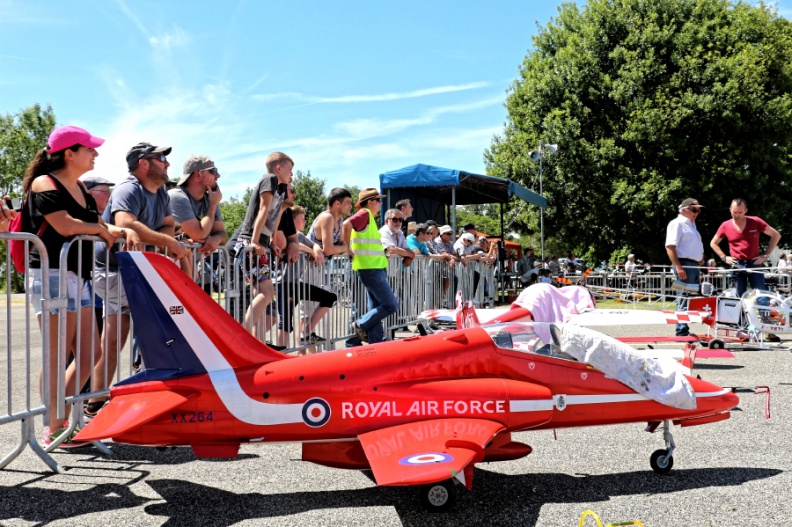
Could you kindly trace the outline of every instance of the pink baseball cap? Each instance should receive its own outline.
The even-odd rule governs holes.
[[[89,132],[82,128],[75,126],[68,125],[59,127],[52,131],[49,137],[48,142],[49,153],[55,153],[78,144],[86,147],[95,148],[101,146],[105,141],[105,139],[93,136]]]

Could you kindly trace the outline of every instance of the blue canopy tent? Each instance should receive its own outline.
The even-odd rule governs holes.
[[[501,203],[501,228],[503,232],[503,204],[509,202],[511,196],[515,196],[527,203],[543,208],[547,206],[546,198],[510,180],[463,171],[421,164],[418,164],[384,173],[379,176],[381,189],[388,197],[387,208],[391,208],[398,200],[409,198],[415,210],[414,216],[421,221],[432,219],[442,224],[450,223],[456,232],[456,205]],[[450,214],[446,213],[445,207],[450,207]]]

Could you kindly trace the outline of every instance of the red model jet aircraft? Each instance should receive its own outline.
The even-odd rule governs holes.
[[[134,252],[118,254],[123,280],[138,333],[146,370],[113,386],[108,404],[76,437],[77,441],[111,438],[116,442],[146,445],[190,445],[198,457],[236,457],[240,444],[276,441],[302,441],[302,459],[335,468],[371,469],[378,485],[421,485],[421,502],[430,510],[442,510],[452,505],[457,481],[471,489],[475,463],[518,459],[532,452],[531,446],[512,440],[511,432],[646,421],[652,431],[662,424],[666,446],[650,457],[653,470],[667,472],[673,464],[674,441],[669,431],[671,424],[696,425],[727,419],[739,399],[729,390],[677,372],[666,378],[646,376],[655,365],[652,360],[626,355],[597,355],[603,348],[628,347],[601,335],[570,333],[561,326],[536,323],[515,323],[471,328],[300,357],[285,355],[270,349],[250,335],[185,274],[161,255]],[[631,369],[636,376],[621,383],[599,366],[615,360],[617,369]],[[596,366],[574,360],[572,347],[586,354]],[[650,393],[652,386],[670,388],[671,398]]]

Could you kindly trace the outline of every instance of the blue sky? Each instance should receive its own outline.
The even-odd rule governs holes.
[[[172,147],[170,177],[179,177],[185,157],[195,153],[210,155],[221,170],[220,184],[225,198],[240,195],[264,173],[264,160],[271,151],[282,150],[295,159],[295,168],[325,180],[327,189],[339,185],[378,186],[378,174],[420,162],[484,173],[483,152],[506,122],[505,95],[531,45],[531,36],[557,13],[558,2],[510,0],[492,2],[470,1],[331,2],[231,0],[221,1],[76,0],[0,0],[0,113],[14,113],[34,103],[51,104],[60,124],[77,124],[108,140],[101,148],[94,173],[118,182],[126,176],[125,152],[139,140]],[[789,18],[792,0],[779,2],[779,11]]]

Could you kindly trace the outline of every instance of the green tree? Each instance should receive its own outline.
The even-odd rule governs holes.
[[[248,187],[242,199],[241,200],[233,197],[228,201],[221,201],[220,208],[225,228],[229,238],[242,223],[246,214],[252,192],[252,188]]]
[[[500,204],[485,204],[483,205],[472,205],[458,206],[456,210],[457,224],[458,229],[467,223],[473,223],[478,231],[485,233],[491,236],[500,236],[501,231],[500,220]]]
[[[297,170],[293,176],[292,183],[296,196],[296,203],[306,209],[306,216],[307,226],[311,225],[315,217],[327,208],[327,199],[325,189],[325,181],[321,179],[315,178],[311,175],[310,170],[305,173]]]
[[[47,145],[48,136],[55,127],[56,119],[53,111],[50,105],[43,109],[39,104],[34,104],[13,115],[9,114],[0,116],[0,196],[10,195],[15,196],[21,195],[21,186],[24,174],[29,164],[37,152]],[[22,276],[14,273],[11,288],[15,292],[23,291]],[[6,268],[4,264],[0,268],[0,279],[4,288],[7,281]],[[6,262],[6,244],[0,244],[0,262]]]
[[[657,263],[668,261],[663,247],[666,224],[675,216],[678,204],[686,197],[695,197],[709,207],[696,223],[706,243],[727,215],[726,208],[733,197],[747,198],[751,210],[783,231],[792,206],[792,190],[789,184],[792,135],[792,24],[764,3],[756,5],[725,0],[590,0],[584,8],[566,2],[559,8],[558,15],[539,31],[507,98],[508,120],[503,134],[494,138],[484,157],[490,174],[517,180],[535,189],[539,167],[528,158],[539,142],[558,143],[558,153],[543,157],[543,191],[549,202],[544,228],[571,250],[592,260],[606,258],[625,246]],[[524,217],[521,224],[535,227],[535,219]]]
[[[355,205],[358,199],[359,194],[361,190],[359,186],[354,185],[352,186],[344,186],[344,188],[349,191],[352,197],[353,207],[351,211],[353,215],[357,209]]]
[[[19,113],[0,116],[0,195],[19,195],[21,191],[21,183],[27,167],[37,152],[47,145],[48,136],[55,127],[56,119],[53,111],[50,105],[43,109],[38,103],[23,109]]]

